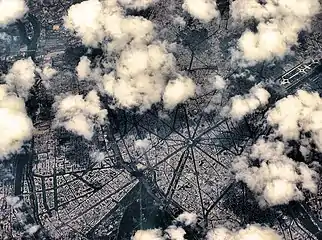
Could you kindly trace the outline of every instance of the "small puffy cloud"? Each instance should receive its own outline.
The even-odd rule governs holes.
[[[186,239],[184,237],[186,233],[184,229],[180,226],[176,226],[175,224],[180,223],[184,224],[186,226],[192,226],[196,225],[197,221],[197,215],[194,213],[184,212],[178,216],[175,220],[173,225],[168,226],[164,231],[160,229],[158,229],[138,230],[132,238],[132,240],[168,240],[166,239],[173,240],[182,240]]]
[[[183,213],[179,215],[176,219],[176,221],[181,222],[187,226],[191,225],[195,225],[197,222],[197,214],[194,213],[184,212]]]
[[[251,113],[260,107],[264,106],[267,104],[270,97],[270,93],[259,85],[256,85],[250,89],[249,94],[243,95],[238,95],[231,98],[231,105],[229,110],[228,111],[228,115],[232,118],[238,120],[242,119],[246,115]]]
[[[169,226],[165,231],[165,232],[171,240],[185,240],[184,235],[186,234],[185,230],[181,227],[173,226]]]
[[[39,74],[41,78],[44,82],[51,80],[58,72],[57,70],[53,68],[48,64],[46,64],[42,69],[40,68],[36,68],[36,70]]]
[[[270,60],[276,57],[282,58],[289,50],[289,45],[284,40],[283,36],[278,28],[273,23],[267,24],[260,23],[257,28],[258,28],[258,33],[254,33],[250,30],[246,30],[241,37],[238,42],[239,49],[243,54],[243,58],[252,63],[256,63],[258,61]]]
[[[9,24],[13,23],[18,19],[22,18],[28,11],[28,8],[24,0],[0,0],[0,27],[3,27]]]
[[[217,5],[215,0],[184,0],[184,4],[183,2],[182,8],[186,11],[193,17],[203,22],[209,22],[213,19],[219,17],[220,14],[217,8]]]
[[[134,145],[135,149],[142,150],[147,150],[150,144],[150,141],[146,138],[144,139],[139,139],[134,142]]]
[[[34,63],[31,58],[27,58],[29,59],[24,59],[16,61],[13,65],[9,71],[7,75],[4,76],[4,79],[11,91],[13,91],[17,93],[19,97],[23,97],[23,98],[27,99],[29,94],[29,91],[34,84],[35,82],[35,73],[36,67]]]
[[[76,68],[76,70],[77,76],[79,81],[90,81],[95,82],[98,86],[99,90],[103,93],[105,92],[102,86],[102,78],[103,80],[102,73],[102,69],[98,68],[100,67],[91,68],[91,61],[86,56],[82,56]]]
[[[104,37],[104,30],[102,24],[102,17],[103,5],[100,1],[96,0],[88,0],[90,1],[85,1],[78,4],[72,5],[68,10],[68,15],[64,18],[65,26],[66,28],[71,30],[75,32],[77,36],[81,38],[84,44],[90,46],[97,47],[99,43],[103,41]]]
[[[158,0],[118,0],[119,3],[123,6],[127,8],[134,9],[139,9],[137,10],[145,9],[154,4],[158,2]]]
[[[260,139],[251,148],[250,153],[237,157],[231,166],[236,174],[236,179],[245,182],[250,190],[255,193],[259,201],[260,206],[272,206],[286,204],[293,200],[298,201],[304,199],[303,190],[315,193],[317,189],[316,181],[318,174],[304,163],[300,162],[296,162],[286,156],[286,150],[283,142],[277,141],[273,142]]]
[[[18,196],[7,196],[6,198],[6,202],[11,206],[14,208],[20,208],[22,207],[23,201],[21,200],[20,199]]]
[[[79,80],[84,80],[88,78],[91,74],[92,73],[92,69],[90,67],[91,62],[86,56],[82,56],[76,68],[77,75]]]
[[[25,228],[25,232],[30,235],[34,235],[40,228],[40,226],[38,225],[26,225]]]
[[[90,155],[91,158],[94,162],[99,163],[103,162],[105,160],[106,156],[104,152],[101,152],[96,150],[96,151],[91,152]]]
[[[185,27],[186,26],[186,22],[184,18],[180,16],[177,16],[173,18],[173,23],[176,25],[180,25],[178,26]]]
[[[231,7],[231,13],[232,17],[235,22],[243,22],[254,18],[259,22],[256,33],[246,30],[238,41],[238,51],[234,52],[233,58],[244,60],[249,65],[253,65],[260,61],[271,60],[276,57],[280,58],[289,52],[292,45],[297,44],[298,37],[298,33],[303,30],[309,30],[309,28],[312,17],[318,13],[320,9],[320,5],[319,0],[304,0],[300,2],[290,1],[277,2],[273,0],[262,1],[252,0],[237,0],[232,2]]]
[[[4,85],[0,85],[0,130],[1,134],[0,143],[0,159],[8,157],[11,154],[18,152],[22,146],[24,142],[31,139],[32,135],[33,125],[31,119],[27,115],[23,99],[19,98],[14,94],[9,92],[7,85],[2,84]]]
[[[214,89],[219,90],[223,90],[227,85],[227,83],[222,76],[218,75],[216,75],[209,78],[209,82],[213,85]]]
[[[82,136],[87,139],[91,139],[93,135],[94,127],[95,123],[103,124],[105,119],[107,115],[107,109],[101,109],[100,102],[99,98],[96,91],[90,91],[85,97],[84,99],[82,95],[69,95],[65,97],[56,97],[56,100],[53,106],[54,110],[56,111],[54,123],[54,127],[63,127],[67,130]]]
[[[164,235],[163,232],[161,229],[154,229],[140,230],[136,231],[135,235],[130,239],[134,240],[168,240],[166,239],[173,240],[185,240],[184,235],[186,234],[185,230],[181,227],[176,227],[178,226],[171,225],[165,230],[164,231]]]
[[[136,231],[135,235],[132,238],[132,240],[165,240],[164,236],[163,238],[162,230],[160,229],[149,229],[147,230],[140,230]]]
[[[57,70],[53,68],[50,66],[46,65],[42,70],[41,74],[41,78],[46,81],[52,79],[53,76],[57,74]]]
[[[163,95],[163,99],[164,107],[167,109],[172,109],[180,103],[182,103],[190,98],[194,96],[196,88],[194,81],[190,78],[179,75],[179,77],[178,78],[174,80],[170,80],[165,89]]]
[[[250,239],[257,240],[282,240],[282,237],[276,233],[276,231],[270,228],[254,224],[255,225],[248,225],[245,229],[241,229],[238,231],[232,231],[224,227],[218,227],[208,232],[207,235],[206,239],[209,240],[252,240]]]
[[[301,132],[311,132],[311,137],[314,142],[319,150],[322,151],[322,99],[317,92],[311,93],[303,90],[299,90],[295,95],[290,95],[276,102],[275,107],[268,112],[267,116],[267,120],[269,124],[276,127],[276,131],[278,135],[282,136],[284,140],[300,140],[300,136]]]

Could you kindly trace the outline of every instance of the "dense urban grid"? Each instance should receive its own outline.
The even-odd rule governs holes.
[[[321,0],[290,1],[222,0],[72,0],[0,0],[0,163],[0,239],[95,239],[172,240],[195,239],[220,240],[232,239],[285,240],[322,239],[322,196],[321,165],[322,137],[322,25]]]

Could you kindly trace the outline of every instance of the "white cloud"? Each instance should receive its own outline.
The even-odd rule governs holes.
[[[252,147],[250,153],[236,158],[232,165],[233,169],[236,174],[236,180],[240,180],[246,183],[249,189],[257,195],[260,206],[271,206],[283,204],[286,204],[293,200],[304,200],[303,189],[314,193],[317,191],[316,179],[318,175],[315,171],[309,168],[306,164],[296,162],[286,156],[285,147],[284,143],[279,141],[271,142],[260,139]],[[255,161],[259,161],[259,165],[253,165]]]
[[[18,152],[22,146],[25,141],[31,139],[33,127],[31,119],[27,115],[23,99],[19,98],[14,94],[9,92],[7,85],[2,84],[4,85],[0,85],[0,130],[1,134],[0,143],[0,159],[8,157],[11,154]]]
[[[147,150],[150,144],[150,141],[146,138],[144,139],[139,139],[134,142],[134,147],[139,150]]]
[[[120,51],[130,42],[135,43],[148,42],[152,40],[154,34],[152,22],[149,21],[141,17],[125,16],[122,8],[118,4],[118,0],[107,0],[103,2],[96,0],[88,0],[71,6],[68,11],[68,15],[64,17],[65,27],[71,31],[76,32],[76,35],[82,39],[83,44],[93,47],[96,47],[105,40],[109,41],[109,44],[105,46],[112,51]]]
[[[184,223],[186,226],[191,225],[195,225],[197,222],[197,214],[194,213],[184,212],[183,213],[179,215],[176,219],[176,221],[178,221]]]
[[[259,85],[256,85],[250,89],[249,94],[243,95],[238,95],[231,98],[231,105],[228,111],[229,116],[234,119],[240,120],[241,119],[248,114],[252,113],[254,111],[258,108],[266,105],[267,104],[270,97],[270,93]]]
[[[88,0],[90,1],[85,1],[81,3],[73,5],[68,9],[68,16],[64,18],[66,28],[76,32],[76,35],[81,38],[84,44],[90,46],[97,47],[100,42],[104,39],[104,30],[102,24],[102,16],[103,6],[101,2],[97,0]]]
[[[27,225],[26,227],[25,225],[25,230],[27,234],[32,235],[34,235],[40,228],[40,226],[38,225]]]
[[[94,162],[99,163],[103,162],[105,160],[106,156],[104,152],[101,152],[97,150],[92,152],[91,151],[90,156],[91,158]]]
[[[29,91],[34,84],[35,82],[35,73],[36,67],[34,63],[31,58],[27,58],[29,59],[22,59],[15,62],[9,71],[7,75],[4,76],[4,79],[9,87],[11,91],[13,91],[17,93],[19,97],[23,97],[23,98],[27,99],[29,94]]]
[[[214,75],[216,76],[212,76],[209,78],[209,82],[213,85],[214,89],[219,90],[223,90],[227,85],[227,83],[222,76],[218,75]]]
[[[91,62],[86,56],[82,56],[84,57],[81,57],[79,62],[76,68],[77,75],[79,80],[84,80],[88,78],[91,74],[92,73],[92,69],[90,67]]]
[[[171,73],[175,72],[175,61],[173,55],[167,52],[164,44],[158,43],[154,43],[147,46],[146,45],[136,46],[130,45],[121,53],[120,57],[117,61],[116,71],[109,74],[104,75],[103,84],[106,93],[112,96],[116,99],[118,105],[126,108],[139,107],[142,112],[150,108],[153,104],[159,102],[163,97],[164,103],[166,108],[170,109],[174,107],[178,104],[186,100],[194,95],[195,85],[191,79],[178,75],[178,78],[171,80],[167,84],[167,78]],[[173,91],[177,91],[175,95],[173,95]]]
[[[132,238],[132,240],[165,240],[165,239],[162,235],[162,230],[160,229],[149,229],[147,230],[138,230]]]
[[[270,60],[276,57],[282,57],[290,51],[290,47],[297,43],[298,33],[302,30],[309,30],[310,23],[313,16],[319,12],[320,8],[319,0],[304,0],[300,2],[293,0],[289,0],[277,2],[273,0],[268,0],[263,4],[256,0],[237,0],[232,2],[231,7],[231,13],[232,17],[236,23],[245,21],[254,18],[260,22],[257,28],[258,32],[256,33],[246,30],[238,41],[238,51],[233,54],[233,58],[241,59],[246,61],[246,64],[253,65],[259,61]]]
[[[132,238],[132,240],[164,240],[168,239],[175,240],[185,240],[184,236],[186,233],[184,229],[175,225],[171,225],[165,229],[163,235],[163,231],[160,229],[158,229],[138,230]],[[196,225],[197,221],[197,215],[194,213],[184,212],[178,216],[175,220],[175,222],[179,222],[184,224],[186,226],[192,226]]]
[[[116,71],[106,75],[104,77],[103,83],[106,93],[114,97],[119,106],[127,108],[138,107],[143,111],[150,108],[152,104],[159,102],[161,99],[161,95],[166,83],[164,75],[166,71],[171,69],[171,56],[166,53],[162,45],[151,45],[147,46],[143,45],[140,47],[129,47],[122,52],[120,57],[117,62]]]
[[[18,19],[22,18],[27,12],[28,8],[24,0],[0,0],[0,27],[3,27],[9,24],[13,23]]]
[[[57,70],[53,68],[48,64],[44,65],[42,69],[40,68],[36,68],[36,70],[39,74],[41,78],[45,84],[49,84],[47,82],[53,78],[58,72]]]
[[[190,98],[194,96],[196,88],[195,84],[192,79],[179,75],[177,79],[173,80],[170,80],[166,87],[164,91],[163,97],[164,107],[167,109],[172,109],[180,103],[182,103]]]
[[[245,229],[241,229],[238,231],[231,231],[228,229],[223,227],[219,227],[212,230],[208,232],[207,236],[207,240],[282,240],[282,237],[277,234],[276,231],[270,228],[254,224],[255,225],[248,225]]]
[[[85,97],[84,99],[82,95],[71,95],[64,97],[56,97],[56,100],[53,106],[56,112],[54,123],[54,127],[63,127],[68,130],[74,133],[82,136],[88,139],[92,138],[95,123],[103,124],[105,119],[107,115],[107,109],[101,109],[99,98],[96,91],[90,91]]]
[[[211,230],[207,233],[206,238],[208,240],[234,240],[234,233],[228,229],[224,227],[218,227]]]
[[[184,236],[186,234],[185,230],[181,227],[173,226],[169,226],[165,231],[167,235],[168,235],[171,240],[183,240],[185,239]]]
[[[150,6],[158,2],[158,0],[118,0],[119,3],[123,6],[127,8],[134,9],[139,9],[139,10],[148,8]]]
[[[173,19],[173,23],[176,25],[179,25],[180,27],[184,27],[186,26],[186,22],[183,17],[179,16],[175,16]]]
[[[183,2],[182,8],[186,11],[193,17],[203,22],[209,22],[213,19],[219,17],[220,14],[217,8],[217,5],[215,0],[184,0],[184,4]]]
[[[6,202],[11,206],[14,208],[20,208],[22,207],[23,201],[21,200],[20,199],[18,196],[7,196],[6,198]]]
[[[267,115],[267,120],[269,124],[276,127],[278,129],[276,131],[278,135],[282,136],[284,140],[299,140],[303,143],[304,139],[300,139],[300,132],[310,132],[312,136],[312,139],[316,145],[319,151],[322,151],[322,100],[318,93],[313,93],[307,92],[303,90],[299,90],[295,95],[290,95],[280,100],[276,103],[274,108],[269,111]]]
[[[193,81],[180,76],[176,71],[176,63],[173,54],[169,53],[166,47],[166,43],[155,41],[154,23],[142,17],[130,16],[126,16],[118,1],[114,0],[107,0],[101,3],[96,0],[89,0],[73,6],[68,10],[68,15],[65,19],[65,24],[68,29],[75,31],[82,40],[85,45],[92,46],[97,46],[100,42],[107,58],[104,60],[106,67],[90,69],[90,62],[86,57],[82,57],[76,69],[79,80],[92,80],[97,84],[99,91],[112,97],[115,101],[115,105],[121,108],[137,108],[142,112],[150,108],[154,104],[160,102],[163,98],[167,104],[167,108],[172,108],[177,104],[185,100],[193,95],[191,92],[194,87]],[[168,94],[175,86],[180,93],[180,95],[174,98]],[[88,20],[81,18],[90,8],[95,8]],[[167,89],[168,80],[178,75],[179,77],[171,81]],[[83,20],[86,21],[83,25]]]
[[[171,225],[164,231],[165,233],[163,236],[163,231],[160,229],[152,229],[142,230],[138,230],[131,239],[134,240],[168,240],[166,239],[173,240],[184,240],[185,231],[183,228],[172,225]]]

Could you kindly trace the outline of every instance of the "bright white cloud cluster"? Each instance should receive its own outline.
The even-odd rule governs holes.
[[[25,99],[27,99],[29,94],[29,91],[34,84],[35,82],[35,74],[36,66],[30,57],[27,59],[22,59],[15,62],[11,68],[6,76],[3,77],[11,91],[13,91],[17,93],[19,97],[21,97]]]
[[[28,8],[24,0],[0,0],[0,27],[3,27],[9,24],[13,23],[18,19],[22,18],[27,12]]]
[[[90,1],[85,1],[79,4],[72,5],[68,11],[68,16],[64,19],[66,28],[76,32],[77,36],[81,38],[84,44],[90,46],[97,47],[99,43],[103,41],[104,37],[104,30],[102,24],[103,19],[101,19],[102,17],[103,6],[101,2],[97,0],[92,0]],[[83,13],[87,12],[87,14]]]
[[[124,11],[119,5],[117,0],[107,0],[103,1],[93,0],[88,0],[71,6],[68,11],[68,15],[64,19],[66,28],[76,33],[77,36],[81,38],[84,44],[92,47],[96,47],[105,40],[109,41],[107,48],[114,51],[115,50],[119,51],[123,49],[125,45],[130,42],[134,43],[147,41],[148,42],[152,40],[154,32],[152,22],[149,21],[141,17],[127,16],[124,15]]]
[[[223,227],[219,227],[212,230],[208,232],[206,239],[209,240],[282,240],[282,237],[276,233],[276,231],[270,228],[261,226],[259,225],[248,225],[245,229],[241,229],[238,231],[231,231],[228,229]]]
[[[166,44],[155,40],[154,26],[152,22],[141,17],[130,16],[126,16],[119,4],[117,0],[108,0],[101,2],[94,0],[89,0],[73,6],[68,10],[68,15],[65,19],[65,23],[68,28],[76,32],[78,36],[82,39],[84,44],[90,46],[95,46],[108,40],[108,44],[103,46],[107,56],[108,68],[114,71],[108,71],[105,69],[96,68],[92,69],[90,67],[91,62],[86,57],[82,57],[76,69],[79,80],[94,80],[97,84],[101,92],[107,94],[115,99],[116,105],[123,108],[139,108],[141,112],[149,109],[154,104],[163,100],[167,109],[172,109],[178,104],[186,100],[194,95],[195,88],[195,84],[190,78],[180,75],[176,70],[176,62],[174,56],[166,50]],[[95,10],[88,16],[89,20],[84,20],[82,17],[91,7]],[[173,96],[173,91],[177,91],[179,93]]]
[[[195,90],[195,83],[189,78],[176,73],[175,68],[175,60],[172,54],[168,53],[164,44],[156,43],[146,45],[129,45],[120,53],[120,57],[116,61],[116,65],[115,70],[100,77],[99,76],[102,71],[99,69],[90,69],[90,61],[86,58],[82,58],[77,68],[78,75],[80,80],[88,78],[96,81],[102,92],[114,97],[118,106],[125,108],[130,108],[137,107],[142,111],[149,109],[154,104],[160,102],[163,98],[165,109],[173,109],[177,104],[181,103],[194,96]],[[170,81],[166,80],[171,77]]]
[[[0,159],[7,158],[12,154],[18,152],[25,141],[30,140],[32,136],[33,126],[31,119],[28,116],[25,107],[24,99],[28,98],[29,91],[35,82],[35,65],[32,60],[29,58],[16,61],[7,74],[2,76],[6,84],[0,85],[0,130],[1,134],[0,145]]]
[[[190,97],[194,95],[195,83],[190,79],[177,74],[177,77],[167,83],[167,79],[175,70],[175,61],[172,54],[168,53],[165,48],[164,44],[156,43],[148,45],[133,46],[131,45],[122,52],[117,62],[115,71],[103,76],[103,84],[105,92],[116,99],[119,106],[127,108],[138,107],[143,111],[148,109],[155,103],[160,102],[163,97],[165,104],[166,108],[170,109],[179,103],[186,100]],[[178,92],[177,96],[168,95],[172,93],[175,87]]]
[[[184,0],[184,2],[182,6],[182,8],[186,11],[193,17],[203,22],[209,23],[212,19],[219,17],[220,13],[217,8],[217,5],[215,0]]]
[[[300,132],[310,132],[312,139],[316,145],[319,151],[322,151],[322,99],[318,93],[310,93],[303,90],[299,90],[295,95],[291,95],[278,101],[273,109],[268,112],[267,119],[268,123],[273,126],[277,126],[277,134],[281,136],[286,140],[300,140]]]
[[[249,94],[243,95],[238,95],[231,98],[231,106],[229,110],[228,111],[228,115],[232,118],[238,120],[242,119],[244,116],[251,113],[258,108],[266,105],[267,104],[270,97],[270,93],[259,85],[256,85],[250,89]]]
[[[256,194],[258,198],[260,206],[270,206],[286,204],[293,200],[304,200],[303,189],[313,193],[317,191],[316,179],[318,175],[315,171],[311,169],[304,163],[295,161],[287,157],[286,154],[284,143],[279,141],[271,142],[260,139],[252,147],[250,153],[236,158],[232,165],[233,169],[236,174],[236,179],[245,182],[250,190]]]
[[[53,106],[56,112],[54,122],[54,127],[63,127],[67,130],[84,137],[87,139],[92,139],[93,133],[95,123],[103,124],[105,119],[107,115],[107,110],[101,109],[100,102],[99,98],[96,91],[90,91],[85,97],[84,99],[82,95],[69,95],[65,97],[56,97],[56,100]]]
[[[158,2],[158,0],[118,0],[121,5],[127,8],[134,9],[139,9],[137,10],[145,9],[154,4]]]
[[[1,134],[0,143],[0,160],[9,156],[9,155],[19,151],[24,142],[31,139],[33,127],[31,119],[27,115],[23,99],[19,98],[15,94],[10,92],[7,85],[2,84],[0,87],[0,130]]]
[[[291,46],[297,43],[298,33],[302,30],[306,30],[310,27],[311,18],[320,11],[320,5],[319,0],[304,0],[300,1],[294,0],[285,0],[281,1],[269,0],[264,1],[250,0],[237,0],[232,2],[231,7],[231,15],[235,22],[243,22],[254,18],[259,21],[256,33],[246,30],[239,40],[238,45],[239,50],[234,53],[236,58],[246,60],[247,64],[252,65],[259,61],[270,60],[276,57],[282,57],[289,52]]]
[[[263,226],[255,224],[249,225],[245,228],[237,231],[232,231],[224,227],[218,227],[213,229],[208,232],[206,236],[206,240],[282,240],[281,236],[274,230],[268,227]],[[132,238],[132,240],[186,240],[185,236],[186,232],[182,227],[172,225],[163,231],[159,229],[138,230]],[[196,215],[184,212],[177,219],[185,220],[189,219],[192,225],[196,223]]]

